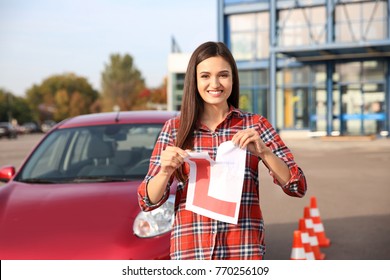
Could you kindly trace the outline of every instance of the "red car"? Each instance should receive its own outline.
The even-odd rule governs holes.
[[[173,220],[174,195],[161,207],[151,212],[142,212],[138,204],[137,188],[147,172],[152,149],[165,121],[175,116],[178,112],[146,111],[93,114],[75,117],[59,123],[47,134],[26,159],[18,172],[12,167],[4,167],[0,169],[0,180],[7,183],[0,187],[0,259],[92,259],[96,260],[119,259],[169,259],[170,233]]]

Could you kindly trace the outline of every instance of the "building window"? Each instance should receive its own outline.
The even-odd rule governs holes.
[[[383,1],[372,1],[370,2],[349,3],[343,2],[336,6],[335,13],[335,42],[353,42],[375,40],[385,39],[387,36],[387,2]]]
[[[288,129],[301,129],[310,127],[309,126],[308,93],[308,86],[310,70],[306,65],[306,67],[294,68],[287,68],[283,70],[284,74],[283,76],[284,80],[284,96],[283,100],[284,104],[284,127]]]
[[[183,90],[184,88],[184,84],[185,74],[183,73],[180,73],[176,74],[176,80],[175,89],[178,90]]]
[[[325,66],[322,64],[316,65],[293,68],[284,68],[278,75],[278,84],[283,85],[278,91],[277,105],[278,111],[278,117],[284,121],[277,124],[287,129],[306,129],[310,128],[313,131],[321,131],[326,129],[326,96],[325,83],[326,79]]]
[[[277,32],[278,42],[278,46],[291,46],[314,45],[325,43],[326,33],[326,10],[324,6],[317,7],[307,7],[291,9],[280,10],[278,14]]]
[[[276,0],[278,7],[289,7],[299,5],[311,5],[326,4],[324,3],[328,0]]]
[[[240,95],[239,106],[242,110],[256,113],[268,118],[268,95],[269,91],[268,80],[269,71],[264,69],[260,70],[244,71],[239,71],[240,87]]]
[[[336,116],[336,122],[335,126],[339,131],[341,135],[350,135],[379,134],[386,129],[386,113],[385,72],[386,65],[383,61],[373,60],[368,61],[361,61],[336,64],[336,71],[338,79],[336,85],[336,90],[333,97],[335,107],[337,111]]]
[[[249,3],[260,2],[260,0],[224,0],[224,4],[227,6],[230,5],[245,4]]]
[[[326,68],[324,64],[320,64],[318,65],[313,65],[310,70],[310,74],[311,88],[309,88],[309,127],[311,131],[316,132],[322,132],[318,135],[326,135],[327,123],[327,103],[326,80]]]
[[[257,104],[256,112],[261,115],[267,118],[270,116],[268,116],[269,100],[268,96],[269,94],[269,71],[264,69],[262,70],[254,71],[254,82],[255,86],[254,89],[254,95],[255,95],[257,102],[256,106]]]
[[[267,118],[269,117],[268,114],[268,107],[269,103],[268,94],[268,89],[260,88],[256,89],[255,90],[255,94],[257,97],[257,113]]]
[[[230,48],[236,60],[255,60],[268,58],[269,54],[269,12],[262,12],[260,13],[252,13],[248,14],[232,15],[228,18],[230,29]]]
[[[384,73],[386,72],[385,68],[385,64],[383,61],[371,60],[368,61],[358,61],[354,62],[342,63],[337,64],[336,68],[338,76],[338,82],[345,83],[375,82],[377,81],[384,82]]]
[[[245,111],[253,112],[253,82],[254,84],[253,77],[253,72],[251,71],[239,71],[240,89],[240,94],[239,105],[240,109],[244,110]]]

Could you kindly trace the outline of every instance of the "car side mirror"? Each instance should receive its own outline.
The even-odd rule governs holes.
[[[15,175],[16,171],[15,172],[15,167],[11,166],[5,166],[0,169],[0,181],[3,182],[7,182]]]

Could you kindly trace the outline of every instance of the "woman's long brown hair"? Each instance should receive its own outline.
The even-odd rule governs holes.
[[[199,46],[193,53],[189,61],[185,77],[182,103],[181,105],[180,122],[176,139],[176,146],[182,149],[193,149],[193,134],[199,118],[203,112],[204,106],[203,101],[197,89],[197,74],[196,69],[198,64],[204,60],[213,57],[219,56],[225,59],[230,65],[232,72],[233,83],[232,88],[232,92],[227,101],[228,104],[238,108],[239,100],[239,82],[237,66],[233,57],[226,45],[220,42],[206,42]],[[179,181],[183,182],[187,179],[183,171],[183,166],[177,170],[175,176]]]

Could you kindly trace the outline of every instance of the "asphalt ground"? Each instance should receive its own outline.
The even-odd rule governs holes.
[[[303,170],[307,178],[308,190],[305,198],[296,198],[287,196],[278,186],[274,185],[266,169],[260,165],[260,183],[261,205],[265,222],[266,234],[265,238],[267,247],[266,260],[286,260],[290,258],[294,230],[298,229],[298,222],[303,216],[305,207],[310,205],[310,197],[316,197],[326,236],[331,240],[331,245],[327,248],[321,248],[321,252],[325,254],[325,259],[332,260],[390,260],[390,139],[377,139],[369,141],[328,141],[321,138],[301,139],[284,138],[285,143],[292,151],[298,164]],[[0,166],[13,165],[18,168],[31,149],[38,143],[43,134],[22,135],[15,140],[0,139]]]
[[[325,253],[326,259],[337,260],[390,260],[390,139],[378,139],[371,141],[327,141],[317,138],[315,139],[283,139],[287,145],[292,151],[298,164],[303,170],[307,178],[308,190],[304,198],[295,198],[285,195],[269,178],[265,169],[261,168],[261,204],[265,221],[267,250],[266,259],[272,259],[276,260],[289,259],[292,245],[293,231],[298,229],[298,220],[304,216],[304,207],[310,206],[310,197],[316,197],[322,223],[324,227],[326,236],[331,240],[331,245],[327,248],[321,248],[321,252]]]

